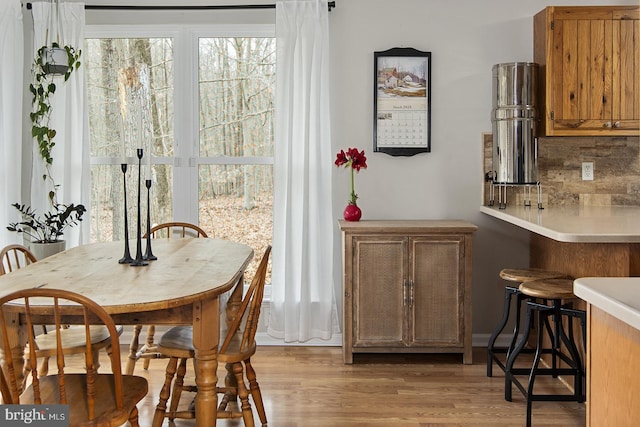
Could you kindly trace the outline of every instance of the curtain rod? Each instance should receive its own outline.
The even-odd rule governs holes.
[[[151,6],[140,5],[136,6],[118,5],[85,5],[85,9],[90,10],[173,10],[222,10],[245,9],[272,9],[277,6],[274,4],[258,4],[236,5],[215,5],[193,6],[163,6],[159,5]],[[334,1],[327,1],[329,12],[336,6]],[[28,10],[32,9],[32,3],[29,2],[25,5]]]

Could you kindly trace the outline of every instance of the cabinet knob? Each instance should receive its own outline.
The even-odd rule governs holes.
[[[605,125],[602,125],[606,128],[610,128],[612,127],[612,123],[610,121],[603,124]]]
[[[620,121],[617,121],[614,123],[614,127],[619,128],[621,125]]]

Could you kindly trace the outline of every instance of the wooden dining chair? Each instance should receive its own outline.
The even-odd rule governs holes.
[[[217,387],[217,392],[222,394],[217,413],[218,419],[242,417],[245,427],[254,427],[254,419],[248,394],[252,397],[262,425],[267,426],[267,420],[260,389],[256,378],[256,374],[250,360],[256,351],[255,335],[257,331],[271,246],[267,246],[255,275],[230,325],[224,325],[220,335],[225,337],[218,350],[218,363],[227,364],[227,369],[234,374],[235,380],[232,385],[228,380],[226,385]],[[152,425],[154,427],[160,427],[165,417],[172,422],[176,418],[195,419],[195,408],[192,402],[187,410],[177,411],[182,391],[197,392],[195,385],[184,385],[184,378],[188,359],[194,360],[195,353],[192,342],[193,330],[191,326],[177,326],[169,329],[159,340],[158,351],[170,358],[167,368],[165,382],[161,390]],[[240,398],[240,410],[234,410],[230,404],[237,401],[236,397]],[[171,398],[169,409],[167,411],[167,402]],[[242,286],[241,282],[236,286]],[[245,381],[245,375],[249,386]]]
[[[37,261],[35,255],[25,246],[17,244],[12,244],[6,246],[0,250],[0,275],[9,273]]]
[[[196,237],[208,237],[207,233],[197,225],[185,222],[168,222],[153,226],[149,232],[153,239],[163,237],[168,238],[177,237],[181,238]]]
[[[36,353],[41,362],[37,372],[42,376],[47,375],[49,367],[50,358],[56,356],[56,341],[58,333],[61,337],[65,355],[85,353],[84,339],[85,339],[84,327],[63,325],[62,329],[51,331],[47,331],[46,325],[42,325],[42,333],[35,337]],[[36,257],[27,247],[17,244],[12,244],[4,247],[0,252],[1,267],[0,274],[9,273],[37,261]],[[107,353],[111,355],[111,340],[106,328],[99,326],[92,326],[92,348],[96,366],[99,366],[98,360],[100,349],[106,349]],[[25,351],[24,377],[27,378],[34,365],[29,356],[29,352]],[[117,326],[118,335],[123,331],[122,326]]]
[[[148,390],[147,379],[136,376],[122,375],[118,331],[110,315],[99,305],[85,296],[64,290],[43,288],[30,288],[13,292],[0,298],[0,331],[2,338],[0,345],[4,356],[5,370],[0,369],[0,388],[4,404],[35,404],[39,405],[56,404],[69,405],[69,426],[119,426],[128,421],[134,426],[138,426],[137,403],[144,398]],[[84,348],[86,372],[74,374],[65,361],[66,353],[61,335],[57,334],[56,345],[57,373],[50,375],[41,376],[36,369],[31,372],[23,388],[19,376],[20,366],[13,350],[24,344],[10,327],[14,325],[18,317],[24,322],[30,359],[36,362],[38,355],[33,325],[45,318],[59,330],[63,327],[66,314],[84,322],[85,340]],[[91,323],[107,329],[112,345],[111,374],[98,373],[95,363]]]
[[[130,346],[129,357],[126,370],[126,374],[133,374],[136,362],[140,359],[143,359],[143,369],[147,370],[151,359],[165,358],[156,351],[155,336],[155,325],[148,325],[147,327],[145,343],[140,348],[140,335],[143,325],[135,325],[134,327],[132,340]],[[153,238],[207,238],[208,234],[197,225],[185,222],[166,222],[151,227],[148,234]]]

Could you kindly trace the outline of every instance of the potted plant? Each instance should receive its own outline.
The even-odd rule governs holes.
[[[81,64],[79,60],[82,50],[77,50],[73,47],[66,45],[62,47],[54,41],[50,46],[42,46],[37,52],[32,65],[33,80],[29,87],[32,97],[33,111],[29,114],[32,122],[32,136],[36,139],[40,154],[48,168],[52,163],[53,159],[51,153],[54,143],[53,139],[57,132],[49,126],[51,111],[50,97],[55,93],[57,87],[53,76],[64,75],[64,82],[68,80],[73,71],[78,69]]]
[[[66,228],[77,225],[82,219],[82,217],[86,210],[85,206],[81,204],[65,204],[55,203],[54,194],[50,194],[53,209],[40,215],[33,209],[29,206],[17,203],[12,204],[22,215],[22,222],[10,223],[7,229],[18,233],[24,233],[30,241],[28,246],[36,256],[36,258],[40,259],[65,249],[65,241],[60,239]]]
[[[27,235],[27,243],[38,259],[65,249],[65,241],[61,239],[65,229],[78,223],[87,209],[81,204],[62,204],[57,202],[56,195],[58,187],[51,174],[51,166],[53,162],[52,150],[55,145],[54,139],[56,132],[50,125],[52,107],[51,98],[57,89],[56,80],[63,75],[63,82],[67,82],[72,73],[80,67],[81,50],[60,43],[59,1],[55,0],[55,7],[51,9],[51,21],[45,37],[45,45],[38,49],[32,64],[32,73],[33,79],[29,87],[32,97],[33,108],[30,117],[32,124],[32,136],[38,145],[40,155],[44,162],[45,172],[42,176],[43,181],[52,188],[49,192],[50,211],[40,215],[28,205],[16,203],[12,205],[22,214],[23,221],[10,224],[6,229]],[[50,247],[39,255],[39,247]],[[47,42],[49,34],[53,34],[52,43]]]

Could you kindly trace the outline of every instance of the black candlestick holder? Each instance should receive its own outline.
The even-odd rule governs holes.
[[[147,189],[147,225],[146,252],[144,256],[144,260],[157,260],[158,258],[152,253],[151,242],[152,238],[151,233],[150,206],[150,189],[152,185],[151,179],[145,179],[145,185]]]
[[[137,208],[137,237],[136,258],[131,262],[130,266],[144,266],[149,264],[143,259],[142,248],[141,221],[141,209],[140,205],[141,199],[141,160],[143,156],[143,149],[137,149],[138,167],[138,179]]]
[[[130,254],[129,242],[128,219],[127,196],[126,174],[127,170],[127,164],[122,162],[121,168],[123,175],[124,213],[124,253],[122,258],[117,261],[121,264],[130,264],[133,260]]]

